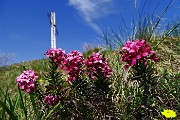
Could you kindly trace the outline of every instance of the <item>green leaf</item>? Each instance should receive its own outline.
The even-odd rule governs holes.
[[[25,115],[26,119],[27,120],[27,111],[25,107],[25,105],[21,91],[18,85],[18,90],[20,98],[20,104],[21,102],[20,106],[21,104],[21,109],[22,109]]]
[[[18,120],[17,116],[5,105],[7,104],[3,104],[5,103],[0,100],[0,104],[3,108],[3,110],[5,110],[9,115],[11,119],[12,117],[12,120]]]
[[[8,90],[7,88],[5,96],[3,92],[2,93],[3,95],[5,99],[4,98],[4,103],[6,106],[7,94]],[[3,119],[5,116],[5,109],[3,109],[2,116],[1,118]],[[1,91],[3,91],[2,89]]]
[[[17,105],[18,102],[20,97],[18,96],[17,95],[15,102],[14,101],[14,106],[13,113],[15,109],[16,109]]]
[[[62,108],[61,104],[60,103],[60,102],[55,106],[54,107],[48,114],[45,119],[48,120],[48,119],[54,110],[60,105],[61,109]]]
[[[39,114],[38,109],[35,102],[35,95],[34,94],[30,94],[30,98],[33,108],[34,112],[36,116],[37,120],[40,120],[40,115],[42,114]]]

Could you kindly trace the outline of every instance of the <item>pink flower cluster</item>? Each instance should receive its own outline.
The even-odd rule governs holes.
[[[120,60],[120,62],[126,62],[125,69],[126,69],[130,66],[136,65],[136,64],[138,60],[144,63],[145,65],[146,63],[148,58],[149,59],[153,61],[157,61],[158,59],[155,55],[155,51],[153,51],[150,47],[151,45],[150,44],[146,44],[146,41],[144,40],[136,40],[134,41],[127,41],[125,45],[120,52],[120,53],[122,56]]]
[[[46,52],[46,56],[52,59],[53,59],[54,63],[61,64],[62,64],[62,62],[65,58],[65,51],[60,48],[58,49],[52,49],[54,48],[50,49]]]
[[[45,103],[49,105],[53,106],[57,104],[59,100],[57,97],[58,96],[49,95],[47,97],[46,95],[44,99],[44,103]]]
[[[85,62],[85,66],[87,67],[87,75],[91,75],[91,76],[92,79],[96,79],[99,74],[100,74],[101,76],[102,74],[105,79],[109,77],[112,71],[112,70],[108,64],[107,60],[104,58],[103,58],[101,54],[97,53],[93,53],[90,57],[89,56]]]
[[[19,76],[16,78],[17,86],[19,86],[21,90],[22,90],[28,93],[33,93],[35,86],[35,82],[38,77],[38,75],[32,70],[25,70],[27,71],[23,71],[23,73]]]
[[[63,65],[62,69],[63,69],[65,70],[67,75],[68,75],[67,80],[76,80],[77,76],[79,75],[82,70],[82,67],[84,63],[84,59],[82,54],[79,52],[75,50],[70,53],[66,55],[66,59],[63,61]]]
[[[65,70],[67,75],[67,81],[76,80],[79,74],[83,71],[83,67],[84,63],[87,68],[88,73],[86,74],[91,75],[91,78],[96,79],[96,78],[98,75],[99,74],[103,75],[103,77],[108,78],[112,71],[108,64],[107,60],[102,57],[103,56],[97,53],[94,53],[85,61],[82,54],[79,52],[75,50],[67,54],[65,54],[63,50],[61,48],[57,49],[51,49],[46,52],[46,56],[53,59],[54,62],[58,64],[61,64],[60,69]]]

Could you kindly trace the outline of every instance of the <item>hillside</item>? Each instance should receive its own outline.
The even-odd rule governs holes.
[[[25,66],[27,70],[28,69],[32,69],[36,71],[40,75],[41,72],[45,71],[47,67],[46,66],[48,62],[47,59],[42,59],[40,60],[35,60],[27,62],[17,63],[19,64],[13,64],[9,66],[0,67],[0,80],[1,78],[0,84],[0,88],[5,90],[7,88],[14,89],[16,84],[16,77],[20,74],[21,74],[23,70],[23,66]]]
[[[163,67],[163,69],[167,69],[169,72],[178,73],[180,72],[180,38],[167,38],[163,43],[159,45],[157,50],[156,51],[160,60],[158,64],[159,68],[157,69],[161,70]],[[28,69],[32,69],[34,70],[40,75],[47,70],[48,59],[42,59],[40,60],[35,60],[27,62],[23,62],[18,64],[9,65],[11,66],[0,67],[0,88],[5,89],[6,87],[10,88],[14,88],[15,84],[16,84],[15,81],[16,77],[23,71],[23,66],[24,66]],[[110,64],[113,65],[114,59],[111,58],[119,59],[118,58],[118,51],[107,50],[102,53],[109,59]],[[98,51],[97,49],[87,51],[87,53],[88,55],[94,51]],[[85,52],[84,54],[86,56],[87,56]],[[112,57],[113,56],[115,57]]]
[[[93,48],[83,53],[85,60],[93,52],[97,52],[102,53],[104,57],[108,59],[109,64],[112,69],[113,73],[111,75],[109,80],[104,80],[104,78],[97,80],[93,80],[86,75],[88,74],[81,74],[84,75],[83,79],[79,79],[71,82],[65,82],[61,75],[56,79],[54,74],[59,71],[55,65],[51,65],[51,69],[49,72],[49,60],[47,59],[35,60],[27,62],[23,62],[18,64],[14,64],[9,66],[0,67],[0,85],[1,89],[0,98],[2,99],[0,102],[1,106],[3,106],[6,111],[9,112],[5,106],[6,104],[6,98],[7,100],[7,106],[14,111],[14,107],[11,106],[11,102],[14,101],[14,105],[19,98],[17,93],[18,89],[16,86],[16,77],[20,75],[25,68],[33,70],[38,74],[39,79],[45,80],[47,81],[38,82],[40,86],[46,86],[42,88],[44,88],[48,91],[47,86],[50,86],[47,82],[54,80],[58,80],[50,85],[56,90],[68,90],[75,85],[72,89],[72,92],[65,93],[68,97],[63,98],[68,101],[69,97],[75,100],[78,102],[81,100],[83,104],[87,102],[88,104],[90,99],[84,99],[87,96],[81,95],[85,90],[88,94],[87,90],[96,92],[88,95],[93,95],[97,92],[95,96],[99,96],[99,90],[95,90],[100,88],[111,91],[109,94],[102,94],[108,97],[105,99],[111,103],[107,108],[107,111],[115,110],[119,115],[120,119],[139,119],[139,115],[143,117],[143,114],[146,114],[145,118],[149,117],[149,113],[143,112],[144,107],[140,105],[142,105],[143,100],[147,99],[150,105],[155,107],[158,112],[151,115],[157,118],[162,118],[161,111],[166,108],[167,110],[170,106],[177,114],[177,119],[180,119],[179,108],[180,95],[179,94],[180,90],[179,86],[180,76],[180,38],[171,38],[169,37],[162,42],[158,47],[154,47],[160,40],[152,41],[153,48],[157,48],[155,50],[159,59],[159,62],[153,66],[149,65],[150,69],[146,68],[145,70],[139,69],[140,73],[134,76],[133,70],[135,70],[133,67],[127,71],[123,69],[123,64],[119,62],[120,58],[119,51],[120,47],[116,50],[109,49]],[[152,88],[148,89],[154,91],[148,95],[152,97],[143,97],[144,92],[143,88],[140,83],[144,80],[150,80],[151,87]],[[20,119],[24,119],[23,115],[19,114],[19,108],[21,108],[21,103],[20,100],[18,106],[13,114],[17,115]],[[28,102],[33,102],[28,96],[26,96],[25,92],[22,92],[24,99],[28,101],[26,105],[30,104]],[[62,86],[58,82],[64,82],[68,89],[60,89]],[[94,95],[92,101],[95,106],[99,105],[99,101],[94,102]],[[93,81],[99,86],[95,89],[92,85]],[[76,97],[76,95],[80,94],[80,98],[82,97],[83,99],[74,98],[74,93]],[[4,110],[0,107],[0,114],[2,114],[3,119]],[[83,108],[76,106],[79,110],[86,111],[84,109],[88,107]],[[146,75],[151,78],[138,77],[142,75]],[[58,117],[55,111],[51,117]],[[74,115],[78,115],[75,108],[73,112]],[[74,90],[81,90],[81,88],[84,89],[80,92],[74,92]],[[92,88],[86,87],[86,81]],[[111,102],[107,95],[112,95]],[[103,116],[100,114],[92,113],[101,117]],[[89,116],[84,117],[94,117],[88,112]],[[48,74],[47,79],[44,78],[46,73]],[[78,80],[83,80],[84,82],[78,83]],[[33,109],[30,107],[26,109],[30,111]],[[6,89],[9,89],[6,95],[5,93]],[[44,106],[44,101],[40,104]],[[63,108],[67,108],[65,103]],[[34,114],[30,115],[33,119]],[[64,111],[59,111],[58,115],[59,114]],[[102,61],[105,60],[102,56]],[[59,94],[65,96],[60,92]],[[54,72],[50,71],[54,69]],[[100,81],[102,82],[100,85],[99,82]],[[103,87],[101,87],[102,83],[103,83]],[[1,102],[5,100],[5,103]],[[77,81],[77,86],[75,84]],[[129,109],[127,107],[130,105]],[[146,107],[150,110],[148,106]],[[56,87],[56,83],[58,83]],[[9,98],[6,96],[7,94]],[[35,105],[34,103],[31,105]],[[64,115],[64,113],[61,114]]]

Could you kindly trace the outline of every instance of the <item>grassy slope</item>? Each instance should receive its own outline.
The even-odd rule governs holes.
[[[48,59],[43,59],[41,60],[37,60],[10,65],[11,66],[0,67],[0,87],[1,89],[12,88],[13,90],[17,87],[15,87],[16,82],[15,81],[16,77],[22,73],[23,69],[22,65],[23,66],[26,66],[26,69],[32,69],[34,70],[40,75],[47,70]],[[159,68],[158,66],[159,71],[162,68],[167,68],[169,72],[176,72],[176,73],[180,71],[180,38],[167,38],[158,48],[156,52],[157,52],[159,59],[160,57],[160,61],[158,64]],[[106,51],[104,55],[108,58],[110,63],[112,67],[113,68],[117,70],[119,68],[120,70],[121,67],[116,65],[119,59],[118,52],[119,51]]]
[[[116,103],[117,107],[120,111],[120,112],[129,114],[127,110],[127,105],[131,104],[132,105],[131,101],[138,101],[138,96],[136,100],[132,99],[142,93],[141,89],[138,89],[137,84],[133,82],[128,81],[127,77],[129,73],[124,71],[123,68],[122,63],[119,62],[120,57],[118,52],[120,51],[118,50],[106,50],[101,52],[108,58],[110,64],[113,70],[112,79],[112,88],[114,89],[113,94],[115,94],[114,100],[112,100]],[[20,75],[21,74],[23,70],[23,66],[27,67],[25,68],[34,70],[38,73],[39,77],[47,71],[47,67],[48,61],[47,59],[43,59],[41,60],[37,60],[15,64],[8,66],[4,67],[0,67],[0,88],[4,90],[5,91],[7,87],[9,88],[9,92],[8,92],[13,100],[16,96],[15,91],[17,91],[16,82],[16,77]],[[176,73],[174,74],[180,73],[180,38],[167,38],[158,48],[156,51],[158,56],[160,60],[157,65],[157,67],[159,71],[163,71],[164,68],[167,69],[168,73]],[[172,76],[173,78],[171,79],[167,79],[169,80],[168,84],[164,84],[164,78],[162,83],[163,87],[159,87],[162,92],[167,93],[160,96],[163,100],[172,100],[171,103],[175,102],[173,105],[175,106],[173,110],[179,111],[179,105],[174,105],[174,104],[179,103],[180,97],[178,93],[172,95],[173,91],[179,91],[176,84],[180,84],[176,81],[180,80],[180,76],[178,74],[176,77]],[[85,56],[86,57],[92,53],[94,51],[99,51],[96,49],[92,50],[91,50],[84,54]],[[158,102],[157,105],[157,109],[160,110],[164,104],[159,106],[158,107]],[[0,93],[0,97],[2,100],[2,90]],[[137,108],[136,104],[131,108]],[[177,120],[178,118],[179,120],[180,116],[178,113]],[[129,118],[128,116],[124,116],[125,118],[123,119]],[[173,95],[175,95],[175,99],[174,97]],[[137,105],[139,105],[138,102]],[[42,78],[43,80],[43,75]],[[175,88],[174,86],[175,83]],[[167,89],[168,91],[165,90]]]
[[[46,66],[48,62],[48,60],[44,59],[40,60],[33,60],[35,61],[24,62],[17,64],[9,65],[11,66],[0,67],[0,88],[4,90],[6,90],[7,87],[13,90],[14,90],[18,87],[14,86],[16,85],[16,77],[20,75],[21,74],[23,70],[23,65],[24,67],[25,65],[26,69],[30,69],[34,70],[39,74],[37,75],[41,75],[41,73],[45,71],[47,67]]]
[[[180,72],[180,38],[168,38],[162,43],[164,44],[159,45],[157,52],[158,56],[160,59],[159,63],[157,64],[160,66],[159,69],[164,68],[166,68],[170,71],[168,72],[172,72],[176,73]]]

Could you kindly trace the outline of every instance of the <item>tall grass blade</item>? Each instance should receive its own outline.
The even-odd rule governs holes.
[[[152,32],[148,39],[149,40],[150,40],[155,30],[159,24],[162,18],[162,17],[166,11],[167,11],[170,6],[174,1],[175,0],[171,0],[170,2],[165,9],[160,15],[159,18],[156,23],[154,27],[153,28]]]
[[[10,111],[14,112],[14,105],[12,104],[12,100],[9,95],[8,93],[7,95],[7,101],[9,105]],[[11,115],[10,118],[11,120]]]
[[[14,113],[14,109],[15,111],[18,104],[19,98],[21,97],[17,96],[15,102],[14,103],[14,107],[13,111]]]
[[[53,112],[60,104],[59,102],[55,107],[54,105],[54,107],[48,114],[45,119],[48,120],[48,119]],[[62,107],[61,105],[60,107]]]
[[[123,17],[121,16],[122,21],[125,28],[125,32],[127,33],[127,36],[130,40],[129,36],[130,38],[130,33],[128,32],[128,28]]]
[[[6,105],[7,96],[8,92],[8,88],[6,91],[6,92],[5,96],[4,93],[2,93],[5,99],[4,100],[4,105]],[[5,109],[3,109],[1,118],[4,119],[5,115]],[[2,89],[1,91],[3,91]]]
[[[18,85],[18,90],[20,98],[20,104],[21,102],[20,106],[21,104],[21,109],[22,109],[25,115],[26,120],[27,120],[27,110],[26,110],[23,98],[21,91]]]
[[[30,94],[30,98],[33,108],[34,112],[36,116],[37,120],[40,120],[40,116],[41,116],[39,113],[37,108],[36,105],[34,97],[36,97],[32,94]]]
[[[155,48],[159,47],[157,46],[162,43],[177,27],[178,29],[178,27],[180,24],[179,22],[178,24],[173,27],[173,28],[166,32],[164,37],[163,38],[155,47]]]
[[[17,116],[5,105],[7,104],[3,104],[5,103],[0,100],[0,104],[7,113],[9,114],[10,118],[12,118],[12,120],[18,120]]]
[[[9,104],[10,110],[13,111],[14,107],[12,103],[12,101],[9,95],[7,97],[9,98],[7,99]]]

